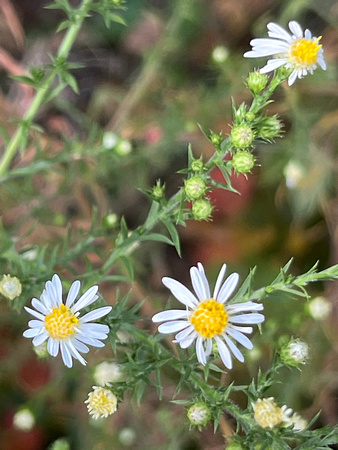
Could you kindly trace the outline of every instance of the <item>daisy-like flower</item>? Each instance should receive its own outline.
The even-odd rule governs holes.
[[[84,366],[87,363],[80,353],[86,353],[90,350],[86,344],[96,347],[103,347],[104,345],[101,340],[106,339],[110,328],[106,324],[88,323],[106,315],[111,311],[112,307],[108,306],[102,307],[89,312],[83,316],[79,318],[80,310],[88,306],[97,300],[98,296],[96,294],[99,286],[93,286],[89,289],[75,302],[80,289],[80,281],[76,280],[71,286],[65,304],[62,301],[62,284],[59,276],[55,274],[51,281],[47,281],[43,292],[39,300],[35,298],[32,299],[32,306],[36,309],[34,310],[25,306],[26,311],[37,319],[28,322],[30,328],[23,333],[24,337],[33,338],[33,345],[38,346],[47,340],[47,348],[48,352],[51,356],[56,357],[60,350],[64,364],[68,367],[72,367],[72,358],[78,359]]]
[[[263,305],[252,302],[247,302],[227,305],[226,303],[236,287],[239,277],[238,273],[233,273],[223,282],[227,266],[223,265],[217,279],[212,297],[202,263],[198,263],[196,267],[190,268],[191,280],[196,296],[191,293],[186,287],[174,279],[166,277],[162,279],[163,283],[181,303],[186,306],[186,310],[171,310],[160,312],[152,317],[153,322],[166,322],[159,326],[158,331],[164,334],[177,333],[173,342],[177,343],[184,349],[190,347],[196,340],[196,352],[198,360],[203,366],[207,363],[207,357],[212,353],[213,341],[217,344],[219,354],[224,364],[228,369],[232,369],[232,360],[230,350],[239,361],[244,362],[243,355],[234,343],[233,339],[248,349],[253,349],[252,342],[244,335],[252,332],[253,328],[247,325],[263,323],[264,315],[251,311],[259,311],[263,309]]]
[[[245,53],[243,57],[253,58],[271,56],[276,56],[276,58],[268,60],[267,64],[259,71],[262,73],[270,72],[282,66],[292,70],[287,83],[291,86],[297,78],[301,78],[307,75],[308,73],[312,74],[317,67],[317,63],[323,70],[326,70],[326,64],[324,59],[322,45],[319,44],[321,37],[313,37],[311,33],[308,29],[304,31],[297,21],[289,21],[289,28],[292,34],[277,24],[271,23],[267,24],[269,38],[260,38],[251,40],[252,50]]]

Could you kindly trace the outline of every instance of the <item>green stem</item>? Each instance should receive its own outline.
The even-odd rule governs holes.
[[[30,124],[43,104],[47,94],[51,87],[56,75],[56,71],[54,69],[45,80],[42,85],[38,90],[30,106],[16,132],[10,141],[0,162],[0,177],[3,176],[11,162],[18,148],[25,138],[25,134],[27,133],[27,124]],[[57,54],[57,58],[67,58],[70,51],[90,7],[92,0],[83,0],[82,5],[77,9],[76,22],[71,25],[63,39]]]

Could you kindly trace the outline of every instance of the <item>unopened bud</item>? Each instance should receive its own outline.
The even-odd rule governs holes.
[[[204,194],[206,190],[206,184],[202,177],[198,176],[194,176],[185,181],[185,192],[188,199],[191,200],[197,199],[204,195]]]
[[[272,116],[270,116],[262,117],[256,127],[257,136],[261,138],[266,140],[270,140],[278,137],[281,135],[281,131],[282,125],[280,121],[276,115]]]
[[[204,164],[202,158],[202,157],[198,159],[194,159],[191,164],[191,168],[193,172],[199,173],[203,172],[204,168]]]
[[[251,127],[245,124],[241,124],[243,125],[236,125],[232,128],[230,136],[231,140],[232,147],[236,148],[245,149],[252,146],[254,140],[255,134]]]
[[[10,300],[12,300],[20,295],[22,291],[22,287],[20,282],[18,278],[17,277],[13,277],[9,275],[3,275],[3,278],[0,283],[0,294],[3,294],[2,295]]]
[[[280,353],[281,358],[285,365],[293,367],[297,367],[301,365],[301,364],[305,364],[308,358],[309,354],[309,349],[307,344],[303,341],[297,339],[291,341],[287,344],[282,347]]]
[[[193,204],[192,209],[192,213],[195,219],[198,220],[207,220],[210,218],[213,208],[213,207],[210,201],[206,199],[197,199]]]
[[[246,79],[247,85],[251,91],[255,94],[257,94],[261,92],[267,86],[268,80],[268,76],[257,71],[253,71],[255,72],[250,72],[248,78]]]
[[[255,162],[255,158],[251,152],[244,150],[240,151],[237,151],[233,156],[232,161],[233,167],[236,173],[238,174],[240,173],[245,174],[251,171],[251,170],[254,166]]]
[[[211,418],[211,414],[210,409],[205,403],[201,402],[198,402],[194,404],[188,409],[187,415],[189,420],[192,425],[200,427],[204,427],[207,425]]]

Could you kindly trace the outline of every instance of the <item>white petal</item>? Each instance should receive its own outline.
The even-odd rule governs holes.
[[[233,273],[226,279],[223,285],[220,290],[217,300],[220,303],[224,303],[231,295],[235,289],[237,285],[239,280],[239,276],[237,273]]]
[[[67,367],[71,368],[73,364],[71,354],[65,342],[61,341],[60,342],[60,347],[62,358],[64,363]]]
[[[47,348],[50,355],[54,357],[57,356],[57,355],[59,351],[59,341],[55,339],[51,338],[49,338]]]
[[[223,265],[218,275],[214,290],[213,294],[213,298],[216,299],[217,299],[218,293],[224,278],[227,266],[228,265],[224,264]]]
[[[48,297],[53,308],[55,307],[59,307],[60,304],[62,299],[59,297],[58,297],[56,289],[53,284],[52,281],[47,281],[45,285],[46,295]]]
[[[249,334],[252,333],[253,329],[252,327],[243,327],[234,325],[230,325],[227,327],[231,327],[233,329],[240,331],[240,332]]]
[[[185,318],[187,319],[187,311],[183,310],[168,310],[156,314],[152,317],[152,321],[155,323],[170,320]]]
[[[222,339],[218,336],[215,336],[215,340],[216,340],[219,353],[224,364],[228,369],[231,369],[232,367],[232,362],[231,355],[228,348],[226,346]]]
[[[201,302],[210,299],[210,291],[209,287],[208,282],[205,275],[204,269],[201,263],[198,263],[198,268],[194,267],[191,267],[190,272],[191,279],[194,290],[197,295],[197,296]]]
[[[229,314],[233,313],[237,311],[239,312],[244,311],[259,311],[264,309],[264,306],[261,304],[249,301],[247,302],[239,303],[227,305],[226,309]]]
[[[54,289],[54,291],[56,298],[59,302],[60,304],[62,301],[62,284],[60,279],[58,275],[56,274],[54,274],[52,278],[52,282]]]
[[[43,322],[39,320],[30,320],[28,323],[29,327],[33,328],[37,328],[40,329],[44,328],[44,322]]]
[[[291,74],[288,79],[288,85],[290,86],[294,83],[297,78],[298,72],[297,74],[297,70],[294,70]]]
[[[186,348],[190,347],[196,338],[195,334],[194,336],[188,338],[182,341],[172,341],[174,342],[178,342],[179,344],[182,349],[186,349]]]
[[[290,41],[291,39],[291,35],[283,28],[279,25],[271,22],[267,25],[268,31],[269,29],[268,35],[272,38],[283,39],[287,41]]]
[[[74,313],[87,306],[97,299],[96,293],[99,287],[95,285],[88,289],[71,308],[72,312]],[[95,300],[92,299],[96,298],[95,299]]]
[[[111,306],[108,306],[104,307],[98,308],[86,314],[82,317],[81,318],[81,322],[87,322],[96,320],[108,314],[109,314],[112,309],[112,307]]]
[[[80,352],[84,353],[88,353],[89,352],[89,348],[85,344],[74,338],[73,337],[72,343],[75,348]]]
[[[303,36],[303,30],[301,26],[300,26],[298,22],[294,21],[290,21],[289,24],[289,28],[293,34],[294,34],[296,38],[302,38]]]
[[[24,309],[30,314],[44,322],[45,318],[45,316],[38,312],[33,310],[30,308],[25,306]]]
[[[170,322],[167,322],[162,324],[158,327],[158,331],[163,334],[169,334],[178,332],[185,328],[189,325],[189,322],[185,321],[174,321]]]
[[[47,339],[48,339],[49,335],[47,332],[43,332],[40,334],[36,335],[32,342],[34,346],[37,346],[41,344]]]
[[[106,345],[97,339],[89,337],[82,334],[78,334],[80,335],[77,335],[77,340],[78,340],[86,344],[90,345],[94,347],[103,347]]]
[[[98,333],[103,334],[105,335],[109,333],[109,328],[107,325],[98,323],[85,323],[80,325],[79,330],[80,333],[88,334],[89,335],[93,333]]]
[[[177,281],[173,279],[165,276],[162,280],[163,284],[169,289],[175,298],[185,305],[193,309],[199,304],[197,299],[184,285]]]
[[[36,336],[41,333],[40,332],[41,330],[37,328],[31,328],[24,331],[23,336],[27,338],[31,338]]]
[[[86,361],[78,351],[73,344],[73,339],[69,339],[65,344],[65,345],[69,351],[72,357],[78,360],[81,364],[86,365]]]
[[[203,365],[206,365],[206,357],[205,352],[203,346],[203,338],[199,337],[198,337],[196,341],[196,353],[198,361]]]
[[[51,299],[49,297],[46,291],[46,289],[44,289],[40,297],[40,301],[45,305],[47,309],[51,311],[55,306]]]
[[[223,338],[224,338],[226,343],[235,357],[241,362],[245,361],[244,360],[244,356],[243,355],[233,342],[232,342],[230,338],[228,338],[224,333]]]
[[[233,329],[230,328],[232,327],[228,327],[226,331],[226,333],[232,337],[238,342],[246,348],[248,349],[252,349],[253,347],[253,345],[251,341],[244,335],[238,331]]]
[[[45,316],[49,314],[49,310],[46,307],[42,302],[35,298],[33,298],[31,303],[34,308]]]
[[[318,57],[317,63],[318,63],[321,68],[325,71],[327,67],[326,64],[326,63],[323,57]]]
[[[175,336],[175,340],[178,342],[179,342],[188,338],[190,339],[191,336],[189,335],[193,334],[195,338],[197,335],[193,326],[191,325],[190,324],[187,328],[182,331],[181,331]]]
[[[246,314],[235,316],[230,316],[229,318],[229,322],[233,323],[242,324],[257,324],[262,323],[265,319],[264,315],[257,313],[253,313],[251,314]]]
[[[279,59],[269,60],[266,65],[262,67],[259,71],[261,73],[267,73],[272,71],[286,64],[287,62],[288,61],[284,58],[277,58]]]
[[[67,307],[71,307],[75,300],[79,292],[81,284],[79,280],[77,280],[73,282],[71,286],[67,296],[66,305]]]

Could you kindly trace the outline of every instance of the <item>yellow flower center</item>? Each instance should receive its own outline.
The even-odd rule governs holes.
[[[48,332],[52,338],[61,339],[67,338],[71,336],[75,333],[75,325],[79,322],[78,318],[74,315],[68,307],[63,304],[61,304],[59,308],[54,308],[51,314],[45,317],[45,327]]]
[[[272,428],[277,425],[283,422],[283,413],[282,409],[278,407],[275,403],[271,397],[267,399],[258,399],[254,405],[254,419],[261,427],[266,428]]]
[[[228,322],[228,316],[224,308],[223,304],[219,303],[212,298],[208,300],[203,302],[202,302],[194,312],[190,318],[190,321],[194,327],[196,331],[205,338],[211,338],[217,335],[222,334]]]
[[[317,55],[319,50],[321,49],[322,45],[318,45],[318,41],[322,38],[320,37],[313,41],[304,38],[296,40],[292,45],[290,51],[290,59],[292,63],[300,68],[306,68],[311,66],[317,62]]]
[[[112,414],[116,411],[117,407],[117,399],[115,395],[109,390],[101,387],[94,386],[94,391],[89,394],[88,399],[84,402],[88,404],[87,407],[89,412],[95,420],[101,417],[106,417]]]

